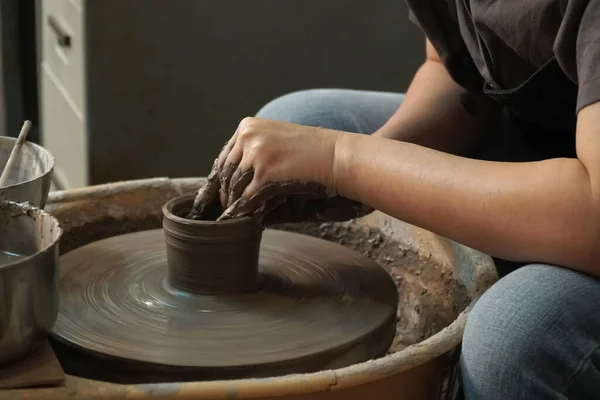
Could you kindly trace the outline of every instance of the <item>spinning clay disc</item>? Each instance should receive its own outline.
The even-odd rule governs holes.
[[[256,291],[250,293],[219,295],[194,294],[174,289],[169,283],[163,230],[154,230],[118,236],[92,243],[61,256],[60,307],[53,337],[70,348],[108,360],[134,362],[162,369],[171,367],[193,373],[197,379],[279,375],[346,366],[385,354],[395,334],[398,294],[394,282],[385,270],[365,256],[339,245],[309,236],[289,232],[265,230],[260,248],[259,279]],[[206,268],[219,268],[219,265],[206,265]]]

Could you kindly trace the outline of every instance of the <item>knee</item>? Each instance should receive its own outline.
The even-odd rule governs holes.
[[[325,128],[352,131],[357,131],[355,118],[348,111],[343,103],[347,91],[339,89],[310,89],[290,93],[277,98],[271,101],[259,110],[256,116],[260,118],[282,121],[307,126],[320,126]]]
[[[310,122],[311,117],[314,113],[315,108],[314,101],[322,96],[324,89],[310,89],[289,93],[272,100],[260,109],[256,116],[260,118],[275,120],[305,125],[310,125],[304,122]]]
[[[565,346],[565,334],[568,329],[575,330],[575,326],[563,327],[564,315],[570,312],[568,305],[575,294],[559,287],[565,283],[565,276],[574,273],[560,268],[541,265],[530,265],[516,271],[500,280],[479,299],[470,313],[464,334],[460,365],[466,398],[502,399],[509,398],[534,398],[521,396],[548,394],[548,390],[559,391],[561,382],[560,375],[568,373],[564,352],[569,346]]]

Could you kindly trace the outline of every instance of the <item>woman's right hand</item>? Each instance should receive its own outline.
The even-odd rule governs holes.
[[[332,163],[330,159],[338,136],[347,133],[252,118],[246,118],[239,126],[232,138],[222,149],[208,177],[206,185],[197,192],[192,218],[210,220],[223,220],[258,214],[263,216],[267,224],[291,222],[328,221],[344,221],[362,216],[372,210],[362,204],[336,195],[329,170]],[[244,190],[251,193],[242,197]]]
[[[373,209],[361,203],[339,196],[328,197],[326,188],[318,183],[308,183],[309,188],[302,194],[283,194],[270,197],[264,200],[264,205],[259,208],[264,220],[265,225],[273,225],[285,223],[314,222],[342,222],[361,217],[371,213]],[[244,216],[244,209],[240,210],[240,215],[229,215],[223,218],[224,210],[219,199],[219,194],[221,187],[221,180],[219,175],[218,160],[215,160],[213,168],[207,179],[207,183],[198,191],[195,203],[197,207],[197,212],[194,218],[211,220],[220,219],[229,219]]]

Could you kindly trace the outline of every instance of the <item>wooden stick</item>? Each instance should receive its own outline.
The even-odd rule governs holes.
[[[20,133],[12,150],[8,160],[0,178],[0,187],[5,187],[9,176],[15,162],[18,154],[23,144],[26,140],[28,134],[31,127],[31,121],[26,120],[23,125],[21,129]]]

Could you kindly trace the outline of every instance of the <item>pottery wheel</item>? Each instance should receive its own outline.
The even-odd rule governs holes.
[[[183,293],[171,288],[167,279],[167,265],[163,231],[159,229],[114,237],[89,244],[61,257],[60,308],[54,332],[54,338],[70,347],[105,360],[128,361],[165,368],[172,367],[192,371],[199,377],[265,376],[341,367],[384,355],[395,335],[396,311],[398,297],[396,287],[388,273],[370,259],[340,245],[305,235],[268,229],[263,234],[259,264],[259,289],[253,293],[215,296]]]

